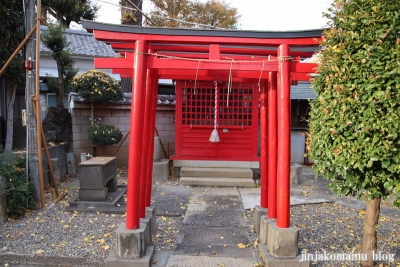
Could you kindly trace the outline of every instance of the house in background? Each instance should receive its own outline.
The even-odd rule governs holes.
[[[72,56],[75,61],[74,67],[78,69],[78,74],[89,70],[94,69],[94,58],[111,58],[119,55],[108,45],[95,39],[92,34],[85,31],[67,29],[65,32],[66,39],[69,44],[68,48],[71,52]],[[41,43],[40,48],[40,73],[39,75],[41,79],[40,86],[41,108],[41,117],[43,120],[47,113],[47,108],[53,106],[57,105],[57,98],[55,94],[48,89],[46,82],[46,77],[58,77],[57,65],[55,60],[51,56],[51,51]],[[21,113],[23,109],[26,109],[25,98],[25,87],[21,87],[17,90],[14,108],[14,130],[13,147],[17,149],[24,148],[26,147],[26,127],[22,125],[22,117]],[[112,74],[111,70],[103,69],[116,80],[120,80],[120,76],[117,74]],[[69,107],[68,95],[65,96],[64,106],[67,108]],[[45,32],[47,30],[47,26],[41,26],[41,33]]]

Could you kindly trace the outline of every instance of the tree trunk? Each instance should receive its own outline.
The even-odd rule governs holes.
[[[4,223],[7,222],[8,218],[7,210],[7,206],[6,187],[6,178],[2,176],[0,176],[0,223]]]
[[[121,88],[123,93],[132,93],[132,79],[130,78],[121,78]]]
[[[63,69],[63,65],[61,61],[61,58],[59,58],[55,61],[57,62],[58,76],[58,84],[59,88],[58,93],[58,105],[64,107],[64,79],[63,75],[64,71]]]
[[[121,23],[127,25],[137,25],[141,26],[142,24],[142,15],[140,12],[132,10],[121,8]],[[126,93],[131,93],[132,91],[132,79],[130,78],[121,78],[121,87],[123,92]],[[121,6],[123,6],[132,7],[129,2],[132,2],[134,4],[141,9],[142,9],[142,0],[129,0],[131,1],[122,0],[121,2]],[[134,16],[136,21],[123,21],[124,15],[124,13],[129,13],[133,16]]]
[[[4,151],[10,151],[12,150],[13,140],[13,120],[14,114],[13,116],[15,97],[16,93],[17,85],[15,85],[6,79],[5,85],[6,97],[6,108],[7,106],[6,117],[7,122],[6,129],[6,138]]]
[[[361,253],[367,255],[367,260],[360,263],[365,267],[374,267],[374,260],[373,255],[376,251],[377,245],[377,236],[376,227],[378,223],[380,211],[380,206],[381,198],[376,198],[371,200],[366,199],[366,209],[364,221],[363,232],[363,240],[362,244]]]

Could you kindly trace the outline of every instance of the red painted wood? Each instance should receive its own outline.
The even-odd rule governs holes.
[[[218,44],[210,44],[209,49],[209,59],[214,60],[220,60],[220,45]],[[191,56],[192,55],[189,55],[189,59]]]
[[[260,104],[260,141],[261,145],[260,152],[260,163],[261,171],[260,169],[261,181],[261,189],[260,204],[261,208],[269,208],[268,197],[268,153],[267,155],[268,149],[268,122],[267,111],[268,107],[267,102],[267,89],[264,83],[261,85]]]
[[[258,38],[233,37],[215,36],[185,36],[175,35],[153,34],[124,33],[120,32],[114,32],[98,30],[94,30],[93,33],[96,39],[107,42],[126,42],[131,43],[136,40],[145,40],[151,42],[171,43],[192,44],[207,44],[211,43],[235,45],[246,44],[250,44],[256,46],[262,46],[266,45],[279,46],[280,44],[284,44],[297,46],[314,45],[318,48],[321,38],[316,37],[310,38],[272,38],[268,39]]]
[[[290,153],[291,143],[290,96],[290,63],[285,57],[289,56],[290,46],[283,44],[278,47],[278,56],[282,57],[279,68],[278,77],[277,100],[277,119],[278,123],[277,125],[279,140],[278,139],[277,162],[277,207],[279,207],[277,211],[277,226],[281,228],[286,228],[290,227]]]
[[[133,89],[132,94],[135,96],[132,98],[131,109],[130,138],[128,168],[127,202],[127,206],[126,229],[135,229],[139,228],[140,218],[141,174],[142,176],[141,165],[143,146],[143,140],[142,136],[144,117],[144,107],[145,93],[143,89],[146,85],[146,55],[139,53],[135,55],[135,70],[133,82]],[[149,50],[147,48],[148,43],[141,40],[136,42],[136,51],[144,52]]]
[[[277,73],[275,72],[269,72],[268,89],[267,93],[268,95],[268,156],[268,218],[276,219],[277,207],[276,201],[277,191],[276,182],[277,184],[277,140],[278,142],[277,133]]]
[[[147,156],[147,160],[146,164],[147,166],[147,170],[146,174],[147,176],[145,194],[146,194],[145,201],[145,206],[148,207],[151,205],[151,199],[152,181],[153,167],[154,137],[155,128],[157,99],[158,87],[158,83],[157,78],[154,74],[154,70],[148,70],[147,75],[147,79],[146,86],[149,87],[150,91],[149,97],[151,106],[150,107],[150,111],[149,124],[150,126],[148,134],[149,140],[146,148],[149,152]]]
[[[221,60],[220,62],[206,61],[200,61],[200,65],[198,67],[199,61],[195,60],[191,60],[167,58],[157,58],[153,56],[149,56],[147,59],[147,64],[149,69],[169,70],[177,70],[181,71],[188,70],[201,70],[232,71],[247,71],[252,72],[256,71],[259,75],[263,62],[251,60],[245,61],[233,61],[232,67],[229,60]],[[134,58],[95,58],[94,63],[95,68],[105,68],[132,69]],[[317,66],[317,64],[296,62],[290,62],[290,72],[303,73],[314,73]],[[269,61],[265,60],[264,63],[264,71],[278,71],[278,60]]]
[[[140,192],[142,192],[140,200],[140,218],[144,218],[146,216],[145,211],[146,206],[147,190],[148,184],[151,183],[152,178],[153,177],[149,176],[150,172],[150,168],[152,168],[152,163],[149,159],[153,157],[153,152],[151,149],[151,143],[154,143],[154,129],[151,133],[152,116],[153,100],[152,96],[154,87],[152,85],[152,74],[153,70],[147,70],[146,80],[145,95],[144,119],[143,126],[142,138],[143,144],[142,158],[142,162],[141,171],[142,169]],[[151,164],[147,163],[151,162]]]
[[[198,57],[199,54],[204,54],[204,58],[208,58],[209,46],[208,44],[197,45],[179,44],[170,44],[154,43],[149,45],[151,49],[161,54],[175,53],[180,52],[180,53],[185,52],[187,57]],[[220,45],[220,54],[224,57],[233,57],[234,55],[239,56],[245,57],[254,56],[276,56],[277,52],[276,48],[268,47],[251,47],[251,53],[249,47],[244,47]],[[130,43],[110,43],[111,47],[117,51],[124,52],[122,51],[134,52],[134,45]],[[295,51],[291,51],[291,56],[299,56],[303,58],[310,57],[315,53],[313,52]]]

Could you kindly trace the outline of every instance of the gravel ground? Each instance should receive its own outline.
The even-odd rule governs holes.
[[[31,211],[20,218],[14,220],[10,220],[5,224],[0,226],[0,244],[3,253],[50,255],[58,256],[79,257],[102,261],[108,256],[109,250],[115,247],[115,231],[118,225],[125,222],[125,214],[83,213],[65,211],[65,207],[78,196],[79,182],[77,178],[69,178],[59,188],[60,192],[68,189],[68,194],[57,204],[51,204],[54,199],[54,195],[51,191],[46,193],[46,206],[44,210]],[[326,253],[359,253],[362,236],[363,212],[335,203],[304,205],[292,207],[291,212],[292,223],[301,229],[299,237],[299,245],[304,253],[319,254]],[[379,266],[400,267],[400,223],[381,216],[378,233],[378,250],[387,255],[392,254],[395,262],[378,261]],[[173,217],[157,216],[157,231],[153,240],[157,250],[172,250],[183,218],[178,216]],[[259,236],[253,231],[253,210],[246,210],[243,215],[246,221],[254,249],[258,246]],[[357,262],[325,262],[311,262],[311,266],[327,266],[331,267],[354,266],[359,266]],[[122,171],[118,173],[118,184],[126,184],[126,173]],[[176,181],[169,181],[170,184],[176,184]],[[386,200],[384,206],[390,206]],[[310,190],[308,186],[305,190]]]

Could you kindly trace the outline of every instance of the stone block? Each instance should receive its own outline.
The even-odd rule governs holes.
[[[268,209],[264,208],[262,208],[258,205],[254,208],[253,213],[254,229],[257,234],[260,234],[260,226],[261,216],[267,215]]]
[[[75,153],[73,152],[71,153],[67,153],[67,173],[73,177],[75,177],[77,175],[77,171],[76,160]]]
[[[109,256],[105,259],[104,264],[105,262],[105,267],[130,267],[134,266],[137,267],[148,267],[152,266],[152,259],[154,255],[155,249],[154,245],[149,245],[146,250],[146,254],[141,258],[134,259],[128,258],[123,258],[117,257],[116,252],[115,250],[110,251]]]
[[[268,240],[268,225],[271,221],[271,223],[275,223],[275,220],[273,219],[269,219],[268,216],[264,215],[265,216],[261,216],[260,225],[260,243],[267,244]]]
[[[292,257],[284,257],[286,258],[275,257],[271,256],[268,252],[267,245],[262,243],[260,243],[258,249],[261,257],[265,264],[265,266],[272,267],[289,267],[287,266],[294,267],[309,267],[310,265],[310,261],[306,261],[302,260],[300,256]]]
[[[290,184],[293,185],[298,185],[302,174],[302,165],[295,163],[291,165],[290,170]]]
[[[269,254],[274,257],[296,257],[298,253],[298,240],[299,228],[292,226],[288,228],[280,228],[276,225],[276,221],[272,221],[268,223],[268,231],[267,246]]]
[[[159,161],[161,159],[160,152],[161,148],[160,139],[159,137],[154,137],[154,148],[153,161]]]
[[[117,229],[116,253],[117,257],[122,258],[128,258],[135,259],[143,257],[146,251],[145,243],[145,239],[148,234],[149,230],[148,225],[141,223],[138,229],[131,230],[126,228],[125,223],[121,223]]]
[[[181,167],[174,167],[174,178],[179,179],[181,177],[180,174]]]
[[[60,185],[61,180],[60,169],[60,162],[58,158],[51,158],[50,160],[53,171],[55,177],[54,178],[56,182],[57,185]]]
[[[80,188],[85,189],[103,189],[110,180],[116,179],[116,175],[117,165],[116,157],[96,157],[94,158],[83,162],[78,165],[79,170],[79,174]]]
[[[103,201],[107,200],[108,196],[108,189],[109,188],[105,187],[102,189],[84,189],[80,188],[79,191],[79,200],[82,201]]]
[[[148,217],[150,218],[149,233],[151,240],[152,240],[157,230],[156,217],[156,208],[155,204],[152,205],[146,208],[145,214],[146,212],[146,217]]]
[[[107,189],[108,187],[108,192],[116,192],[118,188],[117,180],[115,179],[111,180],[106,184]]]
[[[167,159],[161,159],[161,160],[153,162],[153,167],[152,178],[153,182],[160,182],[164,181],[164,182],[168,181],[170,172],[169,169],[169,160]]]
[[[146,216],[145,218],[140,218],[140,222],[141,224],[145,224],[148,230],[143,233],[143,237],[144,247],[146,248],[150,245],[152,240],[150,239],[152,238],[150,234],[151,220],[152,219]]]

